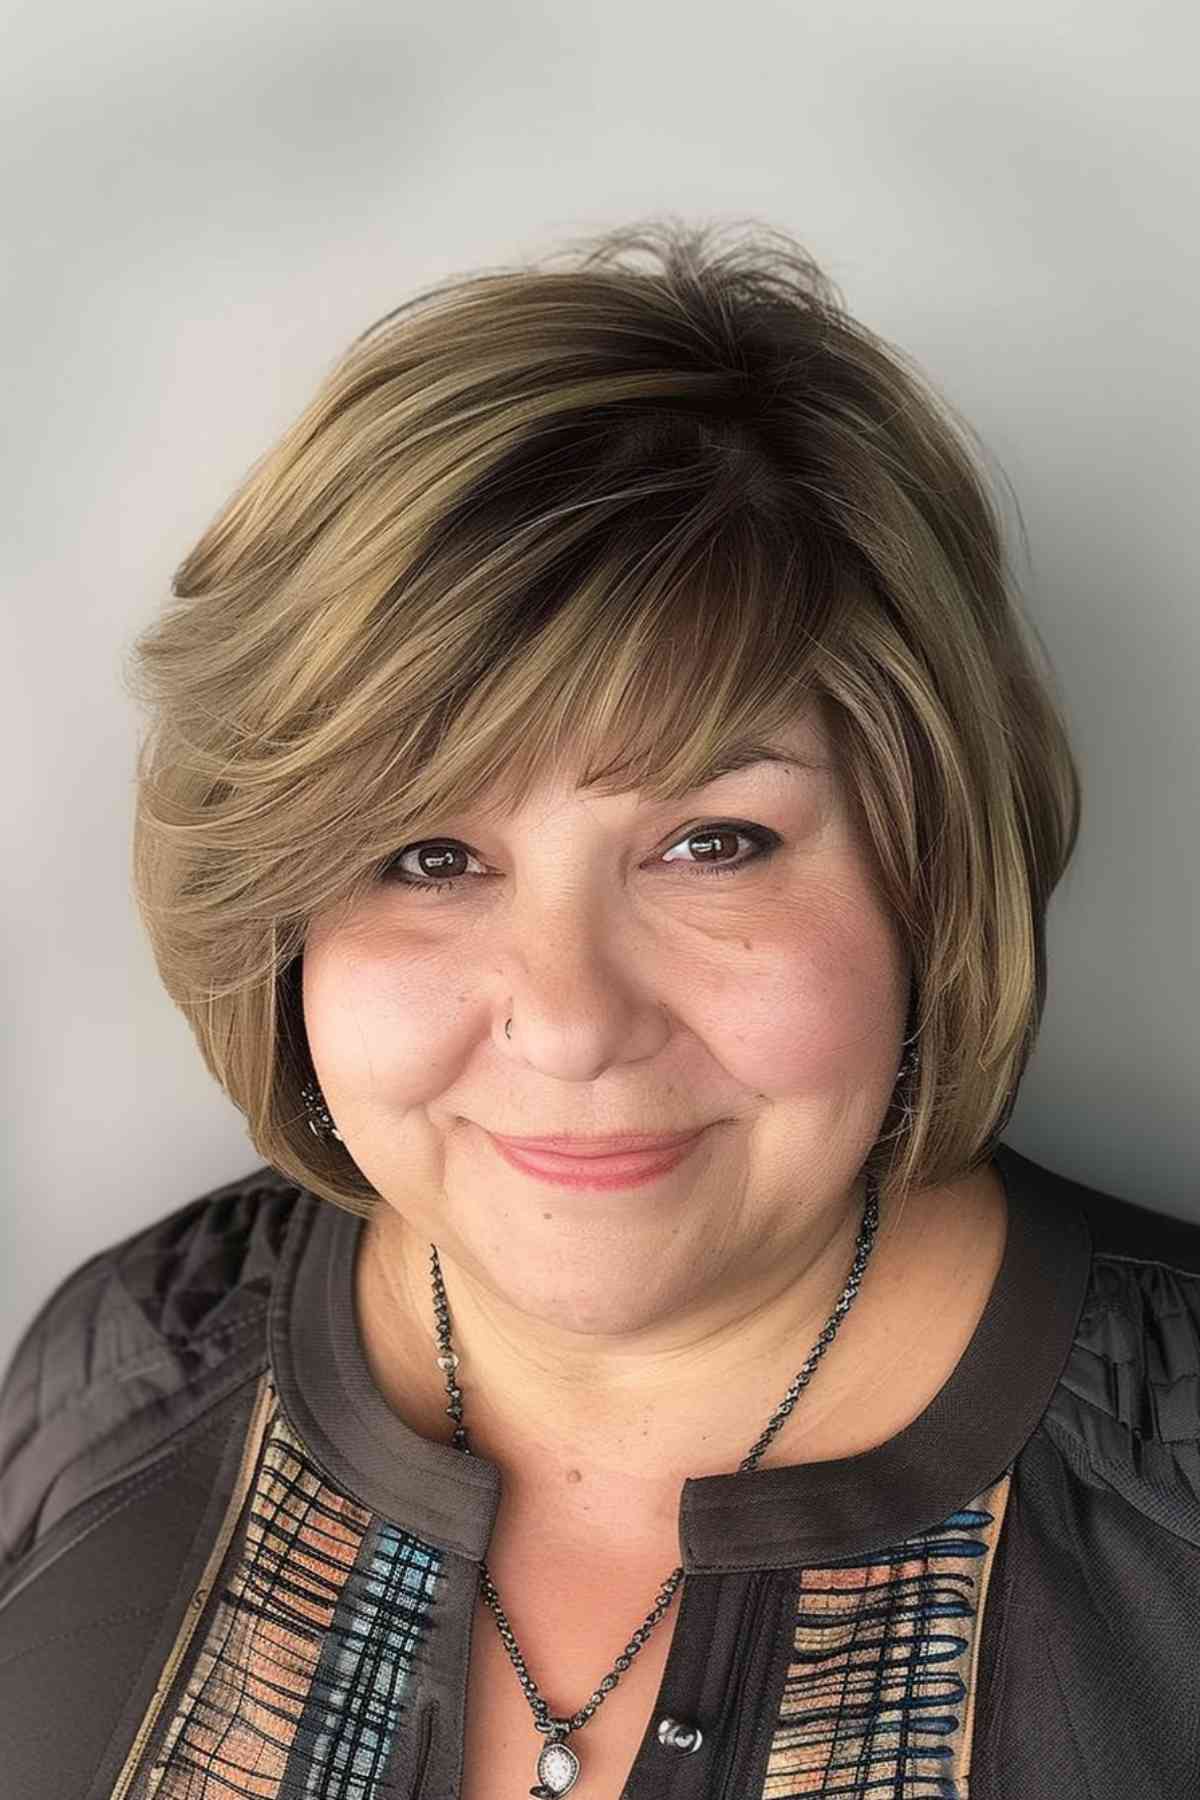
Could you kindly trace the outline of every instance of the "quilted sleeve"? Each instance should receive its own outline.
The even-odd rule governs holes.
[[[89,1259],[64,1278],[26,1327],[0,1384],[0,1586],[61,1518],[135,1467],[266,1357],[265,1324],[269,1294],[293,1209],[303,1191],[266,1166],[187,1203]]]
[[[1051,1432],[1085,1460],[1094,1474],[1161,1525],[1200,1547],[1200,1271],[1179,1261],[1103,1253],[1094,1259],[1092,1276],[1072,1353],[1047,1419]]]
[[[76,1365],[83,1363],[88,1320],[96,1311],[96,1296],[105,1279],[104,1253],[97,1254],[68,1275],[56,1288],[28,1324],[12,1356],[0,1387],[0,1582],[32,1544],[37,1522],[34,1493],[46,1494],[52,1484],[52,1472],[39,1452],[39,1426],[54,1408],[50,1395],[55,1370],[60,1381],[66,1380],[65,1364],[74,1344]],[[67,1387],[66,1405],[87,1390],[85,1374]]]

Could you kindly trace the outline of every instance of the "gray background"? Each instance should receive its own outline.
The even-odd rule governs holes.
[[[1198,1080],[1196,495],[1200,402],[1196,342],[1200,28],[1194,6],[1053,0],[841,0],[837,8],[760,0],[706,10],[694,0],[391,4],[194,0],[8,6],[0,131],[5,374],[2,729],[6,742],[3,1087],[6,1100],[0,1358],[53,1286],[92,1252],[260,1160],[161,988],[130,898],[128,864],[137,715],[118,679],[127,644],[165,599],[172,570],[248,466],[288,421],[350,337],[421,284],[459,269],[547,251],[563,238],[662,210],[724,221],[750,216],[789,230],[822,261],[859,317],[911,352],[982,436],[1014,488],[1028,535],[1027,601],[1059,678],[1086,788],[1082,840],[1048,918],[1050,987],[1043,1031],[1007,1140],[1063,1173],[1163,1212],[1200,1217],[1191,1155]]]

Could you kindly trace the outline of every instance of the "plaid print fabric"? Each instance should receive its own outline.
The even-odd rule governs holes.
[[[831,1561],[799,1571],[793,1652],[768,1761],[761,1800],[797,1800],[808,1795],[913,1799],[968,1800],[975,1688],[984,1606],[1011,1483],[1011,1470],[980,1497],[929,1532],[863,1559]]]
[[[164,1800],[371,1800],[382,1777],[403,1709],[413,1658],[428,1630],[441,1552],[380,1519],[334,1488],[312,1464],[275,1402],[224,1587],[144,1792]]]

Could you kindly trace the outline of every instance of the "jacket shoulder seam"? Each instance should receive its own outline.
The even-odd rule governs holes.
[[[1096,1249],[1092,1255],[1095,1262],[1108,1262],[1128,1264],[1133,1267],[1161,1268],[1185,1280],[1200,1283],[1200,1271],[1178,1262],[1173,1262],[1164,1257],[1143,1257],[1129,1252],[1106,1249]]]
[[[1068,1455],[1087,1467],[1107,1489],[1124,1501],[1142,1518],[1178,1541],[1194,1548],[1200,1547],[1200,1534],[1191,1534],[1176,1527],[1142,1502],[1148,1486],[1129,1467],[1093,1456],[1083,1438],[1059,1418],[1047,1415],[1044,1421],[1045,1428],[1051,1438],[1067,1450]]]
[[[34,1580],[61,1555],[83,1541],[124,1506],[168,1480],[174,1469],[208,1438],[227,1428],[224,1410],[243,1387],[261,1381],[264,1369],[257,1365],[251,1371],[239,1370],[236,1380],[223,1382],[200,1410],[153,1451],[133,1464],[116,1469],[90,1493],[82,1496],[51,1526],[51,1533],[64,1533],[64,1541],[37,1570]],[[23,1583],[24,1563],[39,1553],[51,1534],[36,1537],[24,1553],[6,1564],[0,1559],[0,1610],[12,1596],[17,1582]],[[80,1514],[86,1509],[92,1509],[80,1527]],[[66,1536],[72,1524],[81,1528]]]

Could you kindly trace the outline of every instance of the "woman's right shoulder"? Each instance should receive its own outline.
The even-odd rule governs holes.
[[[320,1202],[267,1164],[190,1200],[92,1255],[62,1279],[26,1325],[0,1382],[0,1583],[61,1518],[109,1485],[164,1438],[182,1428],[241,1375],[266,1364],[266,1311],[297,1206]]]

